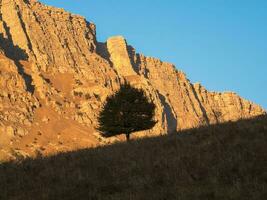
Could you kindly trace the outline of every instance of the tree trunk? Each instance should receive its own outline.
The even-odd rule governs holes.
[[[126,139],[128,143],[130,140],[130,133],[126,133]]]

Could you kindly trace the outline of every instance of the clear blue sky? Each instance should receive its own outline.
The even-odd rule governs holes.
[[[259,104],[267,109],[267,2],[266,0],[147,0],[54,0],[40,0],[47,4],[62,8],[85,17],[96,24],[98,41],[104,41],[109,37],[115,35],[122,35],[127,39],[128,43],[132,45],[140,52],[146,55],[160,58],[164,61],[168,61],[174,63],[178,69],[183,70],[192,82],[201,82],[207,89],[217,91],[234,91],[242,96]]]

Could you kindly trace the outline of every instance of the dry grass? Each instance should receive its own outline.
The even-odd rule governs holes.
[[[114,199],[153,200],[159,199],[163,200],[182,199],[180,200],[239,199],[246,200],[267,199],[267,117],[263,116],[256,119],[237,122],[186,131],[175,135],[133,141],[128,144],[117,144],[110,146],[57,155],[53,157],[30,160],[26,160],[20,163],[7,163],[0,165],[0,199],[7,200],[20,199],[25,200],[32,199],[36,200],[49,199],[65,200],[76,199],[98,200],[105,199],[110,200]]]

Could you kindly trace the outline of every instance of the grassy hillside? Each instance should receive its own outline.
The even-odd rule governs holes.
[[[53,157],[30,160],[26,160],[20,163],[7,163],[0,165],[0,200],[57,199],[63,200],[78,199],[98,200],[105,199],[109,200],[113,199],[154,200],[160,199],[165,200],[178,199],[185,200],[234,199],[251,200],[267,198],[267,117],[263,116],[256,119],[218,125],[185,131],[175,135],[144,139],[130,142],[129,144],[122,143],[100,148],[83,150],[83,151],[61,154]]]

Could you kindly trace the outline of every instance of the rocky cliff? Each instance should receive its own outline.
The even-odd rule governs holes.
[[[254,117],[266,113],[261,107],[241,98],[233,93],[221,93],[209,92],[199,84],[192,84],[181,71],[177,70],[174,65],[136,53],[133,47],[129,46],[124,38],[119,36],[110,38],[105,44],[97,42],[95,24],[86,21],[83,17],[69,13],[63,10],[44,5],[35,0],[0,0],[0,7],[0,160],[23,156],[33,156],[37,154],[48,154],[105,144],[122,138],[118,137],[103,139],[95,129],[97,125],[96,117],[106,97],[118,89],[121,83],[127,81],[136,87],[142,87],[157,106],[155,118],[159,121],[153,129],[136,135],[140,136],[173,133],[178,130]]]

